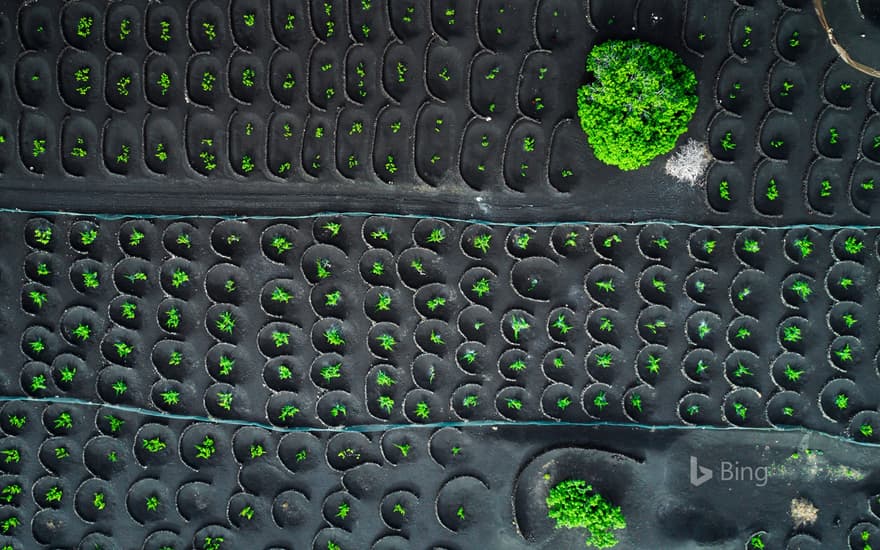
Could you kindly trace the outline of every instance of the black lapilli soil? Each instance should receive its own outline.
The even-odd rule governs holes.
[[[590,510],[576,511],[578,527],[564,528],[554,520],[552,497],[565,483],[582,482],[626,521],[611,530],[619,548],[759,550],[876,547],[880,538],[880,491],[875,454],[880,437],[877,169],[880,158],[880,87],[839,58],[819,20],[824,17],[853,52],[873,51],[877,12],[869,1],[851,2],[852,10],[817,0],[309,0],[150,1],[40,0],[0,5],[0,347],[0,550],[40,548],[265,549],[582,548],[604,535]],[[588,81],[584,58],[593,46],[610,39],[640,39],[673,50],[698,77],[699,108],[678,145],[694,140],[709,148],[708,169],[694,186],[665,174],[666,154],[638,171],[622,171],[597,161],[577,118],[576,90]]]
[[[2,217],[6,266],[2,272],[5,363],[10,374],[2,378],[2,395],[121,405],[155,413],[243,421],[278,427],[326,427],[474,421],[588,421],[662,425],[802,427],[875,443],[878,405],[877,336],[871,325],[877,314],[877,230],[804,228],[766,229],[697,228],[674,224],[509,226],[443,220],[344,215],[262,220],[95,218],[7,214]]]
[[[264,429],[250,425],[192,421],[139,413],[117,407],[4,400],[0,414],[0,544],[3,548],[168,549],[221,550],[249,545],[259,548],[367,549],[460,548],[483,544],[507,548],[575,548],[583,545],[585,530],[555,529],[543,502],[553,484],[578,476],[586,478],[624,510],[629,526],[618,534],[623,548],[643,547],[740,549],[756,536],[776,549],[838,548],[879,536],[876,470],[873,449],[815,434],[754,432],[746,442],[738,431],[666,430],[589,426],[414,427],[361,432]],[[710,466],[723,459],[766,466],[762,480],[731,484],[718,477],[696,488],[688,482],[689,455]],[[814,489],[811,498],[820,514],[809,528],[790,524],[787,509],[805,482]],[[722,490],[731,497],[722,504],[713,496]]]
[[[0,5],[0,98],[8,107],[0,118],[0,205],[13,208],[86,212],[285,215],[328,211],[411,213],[522,222],[571,220],[614,221],[665,219],[703,223],[861,223],[876,214],[874,182],[878,156],[877,85],[835,57],[809,2],[803,0],[734,2],[536,0],[420,3],[407,1],[245,2],[52,2]],[[713,158],[702,188],[676,183],[663,173],[662,157],[640,172],[623,172],[596,161],[576,118],[575,89],[585,81],[584,58],[592,45],[611,38],[641,38],[678,52],[698,76],[701,102],[686,137],[707,143]]]

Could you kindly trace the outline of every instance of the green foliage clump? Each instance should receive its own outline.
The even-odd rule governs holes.
[[[610,40],[594,47],[587,58],[586,69],[593,76],[593,81],[579,88],[577,94],[578,117],[597,158],[601,161],[624,170],[633,170],[649,164],[652,159],[673,149],[679,136],[684,132],[697,107],[696,76],[675,53],[667,49],[638,40]]]
[[[556,520],[556,528],[587,528],[590,534],[586,541],[586,547],[607,548],[615,546],[619,542],[611,531],[626,528],[626,521],[619,507],[615,507],[602,495],[593,491],[593,487],[582,480],[568,480],[559,483],[551,489],[546,500],[549,518]]]

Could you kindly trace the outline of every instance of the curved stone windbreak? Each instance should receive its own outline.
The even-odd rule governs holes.
[[[808,1],[700,2],[537,0],[377,4],[377,2],[194,2],[162,5],[140,1],[102,6],[86,2],[27,3],[0,17],[1,99],[8,107],[0,118],[0,206],[32,210],[135,213],[296,215],[327,211],[411,213],[516,222],[581,220],[612,222],[655,219],[734,224],[863,223],[876,217],[875,174],[880,155],[877,86],[835,56]],[[583,60],[594,43],[627,36],[657,43],[678,53],[698,75],[700,103],[686,139],[706,142],[713,156],[703,188],[677,183],[664,173],[665,156],[638,172],[624,172],[596,161],[576,118],[575,94],[586,77]]]
[[[699,544],[733,548],[758,542],[786,549],[820,548],[874,540],[878,534],[874,449],[802,433],[749,430],[646,430],[627,427],[554,425],[412,427],[366,433],[307,430],[285,433],[248,426],[145,416],[111,407],[12,401],[0,405],[0,544],[15,549],[50,545],[62,547],[224,550],[248,544],[261,548],[363,549],[454,548],[482,544],[515,549],[555,546],[581,547],[589,534],[585,529],[560,529],[548,515],[546,496],[560,482],[582,478],[621,511],[627,527],[612,531],[622,547]],[[788,513],[792,502],[804,500],[799,488],[807,483],[815,490],[807,504],[821,511],[806,533]],[[721,504],[712,497],[722,490],[732,498]],[[702,475],[696,482],[691,470],[694,459]],[[703,528],[689,527],[699,517]]]
[[[646,425],[803,427],[873,443],[880,437],[878,339],[872,323],[878,317],[876,229],[839,228],[735,229],[664,224],[508,226],[425,218],[333,215],[292,219],[121,219],[7,214],[2,218],[12,237],[4,243],[5,369],[0,394],[35,398],[62,397],[188,416],[254,422],[265,426],[318,428],[476,421],[537,421],[618,422]]]

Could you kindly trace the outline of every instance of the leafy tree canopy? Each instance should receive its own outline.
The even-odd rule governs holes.
[[[551,489],[547,498],[548,516],[556,521],[556,528],[587,528],[590,533],[585,546],[603,549],[615,546],[619,542],[611,531],[626,528],[626,522],[620,508],[614,506],[600,494],[593,491],[593,487],[582,480],[567,480],[558,484]]]
[[[592,75],[593,81],[578,89],[577,102],[579,119],[597,158],[605,163],[616,166],[623,170],[633,170],[649,164],[652,159],[673,150],[678,137],[684,132],[697,107],[696,75],[670,50],[638,40],[610,40],[594,47],[588,56],[586,68]]]

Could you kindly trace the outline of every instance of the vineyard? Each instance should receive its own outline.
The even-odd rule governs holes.
[[[879,13],[865,1],[793,0],[241,0],[145,1],[40,0],[0,5],[0,294],[0,550],[58,548],[403,550],[476,548],[869,549],[880,544],[880,496],[875,459],[880,440],[879,231],[874,180],[880,178],[880,90],[868,66]]]

